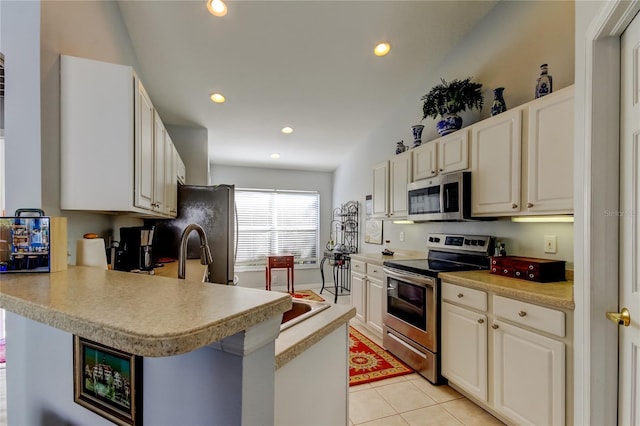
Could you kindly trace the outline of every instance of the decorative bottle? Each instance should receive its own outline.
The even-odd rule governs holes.
[[[548,74],[548,65],[543,63],[540,67],[540,75],[537,80],[536,88],[535,93],[535,99],[552,93],[552,76]]]
[[[409,148],[403,144],[403,141],[399,141],[401,142],[397,142],[396,150],[396,154],[400,154],[404,152]]]
[[[503,95],[504,87],[498,87],[493,90],[494,94],[494,98],[493,103],[491,109],[491,116],[494,116],[507,110],[506,104]]]

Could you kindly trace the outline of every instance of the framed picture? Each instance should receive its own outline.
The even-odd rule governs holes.
[[[74,402],[75,402],[119,425],[142,425],[142,357],[129,354],[74,335]]]

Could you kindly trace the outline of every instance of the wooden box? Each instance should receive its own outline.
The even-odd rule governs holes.
[[[67,218],[61,217],[36,216],[32,217],[24,216],[15,216],[13,217],[0,217],[0,273],[23,272],[55,272],[67,269]]]
[[[495,256],[491,258],[491,267],[490,272],[493,274],[532,281],[539,282],[548,282],[565,281],[565,261],[550,260],[544,259],[523,257],[511,256]]]

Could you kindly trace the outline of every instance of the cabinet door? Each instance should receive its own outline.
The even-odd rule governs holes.
[[[472,193],[472,214],[479,216],[505,216],[520,212],[521,173],[521,109],[515,109],[498,115],[474,125],[471,131]]]
[[[528,212],[561,213],[573,213],[573,114],[574,110],[573,87],[540,98],[529,105],[529,120],[528,143],[526,207]]]
[[[468,135],[468,130],[459,130],[438,140],[438,172],[444,174],[469,169],[469,164]]]
[[[380,338],[382,338],[383,329],[382,316],[383,286],[383,282],[377,279],[367,277],[367,288],[366,297],[367,307],[366,324],[371,330],[377,333]]]
[[[364,323],[366,321],[365,312],[365,280],[363,275],[352,273],[351,276],[351,300],[352,306],[356,309],[356,313],[355,317],[359,320]]]
[[[433,141],[422,145],[410,151],[413,155],[413,181],[415,181],[432,177],[436,175],[438,170],[437,167],[437,161],[438,143]]]
[[[487,319],[486,315],[453,305],[446,302],[442,302],[441,331],[442,375],[480,400],[487,401],[487,380],[488,376],[487,365]]]
[[[166,191],[165,160],[166,147],[168,142],[166,134],[166,130],[157,112],[154,112],[154,119],[155,126],[154,137],[154,162],[153,199],[153,209],[163,213],[167,213],[165,201]]]
[[[177,165],[177,181],[182,185],[186,184],[186,168],[184,163],[176,149],[175,153]]]
[[[407,190],[407,184],[411,182],[412,168],[412,159],[411,152],[406,152],[396,156],[390,160],[390,191],[389,195],[390,203],[390,210],[389,215],[393,218],[401,218],[406,217],[408,211]]]
[[[165,184],[166,192],[165,196],[166,210],[169,215],[173,217],[177,216],[177,165],[178,159],[177,152],[173,143],[170,138],[168,133],[166,133],[167,142],[165,145]]]
[[[389,191],[389,162],[385,160],[385,162],[375,165],[373,169],[373,190],[372,199],[373,209],[372,216],[381,218],[383,217],[387,217],[389,212],[389,201],[388,197]]]
[[[545,425],[565,425],[565,344],[550,338],[497,320],[492,326],[494,330],[493,343],[494,399],[495,409],[518,424]]]
[[[137,81],[135,152],[135,206],[151,210],[153,209],[154,199],[154,109],[149,97],[141,83]]]

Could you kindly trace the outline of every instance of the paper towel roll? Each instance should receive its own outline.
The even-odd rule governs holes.
[[[76,245],[76,265],[81,266],[86,266],[99,267],[106,270],[107,268],[106,252],[104,240],[101,238],[95,238],[93,239],[85,239],[77,240]]]

